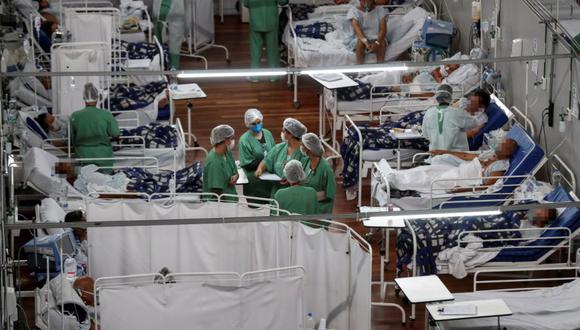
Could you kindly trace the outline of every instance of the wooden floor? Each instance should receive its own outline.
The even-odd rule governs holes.
[[[259,108],[264,115],[264,126],[272,131],[275,137],[279,136],[283,120],[288,117],[293,117],[304,123],[310,131],[318,133],[319,115],[319,88],[311,79],[305,78],[299,80],[299,99],[302,107],[295,109],[292,104],[292,91],[288,89],[285,81],[252,83],[240,78],[208,79],[195,81],[207,94],[207,99],[197,100],[193,103],[192,130],[203,147],[210,148],[209,139],[210,130],[215,126],[221,124],[228,124],[235,128],[238,138],[246,129],[243,122],[243,115],[247,108]],[[226,45],[230,51],[232,62],[230,67],[244,68],[249,66],[248,35],[248,26],[239,22],[238,16],[226,16],[225,24],[216,24],[216,39],[218,43]],[[416,321],[402,325],[399,311],[393,308],[372,307],[372,330],[399,329],[424,329],[424,309],[419,305]],[[356,201],[347,201],[340,183],[335,204],[334,213],[353,213],[356,209]],[[452,292],[469,291],[471,284],[471,277],[460,281],[446,276],[441,276]],[[206,53],[210,63],[210,69],[227,67],[222,49],[211,49]],[[373,278],[378,281],[379,267],[378,245],[374,244],[374,252]],[[393,262],[388,267],[388,278],[392,279],[396,257],[394,253],[394,235],[391,240],[390,258]],[[186,129],[187,124],[185,103],[177,103],[177,114]],[[387,301],[401,303],[410,314],[410,305],[404,305],[403,300],[395,296],[392,286],[388,292]],[[182,69],[202,68],[202,63],[195,60],[187,59],[182,62]],[[354,219],[343,221],[361,233],[367,232],[360,223]],[[368,183],[365,183],[363,202],[368,203]],[[373,287],[373,293],[375,301],[379,300],[377,287]]]

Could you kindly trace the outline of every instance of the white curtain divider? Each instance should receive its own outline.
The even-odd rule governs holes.
[[[282,267],[301,266],[305,269],[304,288],[304,311],[313,313],[316,319],[327,318],[329,328],[361,330],[370,329],[370,284],[371,276],[369,247],[363,249],[358,241],[352,236],[348,227],[343,225],[341,231],[313,228],[298,222],[279,222],[257,223],[248,222],[169,226],[92,228],[88,229],[90,274],[96,278],[158,272],[164,266],[174,273],[197,272],[227,272],[242,273]],[[87,204],[87,221],[138,220],[153,220],[264,216],[269,214],[269,209],[253,209],[239,204],[210,202],[191,202],[177,201],[166,205],[164,201],[124,200],[89,200]]]
[[[51,72],[57,72],[110,71],[110,54],[109,45],[102,43],[67,43],[65,44],[54,44],[51,53]],[[97,76],[52,76],[52,94],[53,107],[55,113],[68,116],[77,110],[84,108],[83,91],[85,84],[89,82],[100,88],[104,88],[109,85],[105,80]]]
[[[279,270],[267,270],[246,275],[201,273],[191,274],[180,274],[170,275],[162,281],[156,280],[152,276],[145,282],[146,277],[137,277],[137,282],[133,282],[131,278],[109,278],[97,281],[96,286],[100,303],[97,310],[101,324],[100,329],[143,329],[190,329],[194,330],[225,329],[255,330],[260,329],[295,330],[303,328],[303,270],[299,267]],[[120,283],[106,284],[112,280],[119,280]]]

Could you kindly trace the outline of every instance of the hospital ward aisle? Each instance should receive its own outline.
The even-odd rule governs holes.
[[[230,78],[226,80],[200,80],[196,81],[208,96],[207,99],[193,100],[192,130],[201,146],[210,149],[209,134],[212,127],[226,122],[235,129],[237,138],[246,130],[243,120],[243,116],[246,109],[255,107],[260,109],[264,116],[264,127],[270,130],[274,137],[279,137],[284,119],[290,116],[299,120],[308,127],[309,132],[318,133],[319,117],[318,97],[319,87],[310,79],[301,79],[299,86],[300,109],[292,108],[292,90],[288,89],[284,79],[274,83],[267,82],[251,83],[242,78]],[[224,25],[216,24],[216,38],[230,49],[232,60],[232,67],[241,67],[249,65],[249,53],[247,39],[247,25],[240,23],[237,16],[226,16]],[[424,329],[424,307],[418,304],[416,321],[401,325],[399,311],[393,308],[383,307],[372,307],[372,330],[402,329]],[[334,213],[351,213],[356,210],[356,200],[347,200],[339,178],[338,179]],[[442,275],[441,278],[452,292],[470,291],[471,287],[471,277],[462,280],[458,280],[449,275]],[[207,52],[211,68],[226,68],[225,63],[221,59],[220,50],[211,50]],[[380,235],[376,235],[373,246],[373,280],[379,280],[379,247],[376,242]],[[386,279],[393,279],[396,257],[394,248],[395,237],[393,232],[391,237],[390,262]],[[404,304],[402,297],[395,297],[394,288],[389,286],[387,301],[401,304],[410,314],[410,304]],[[186,102],[177,101],[177,115],[183,124],[187,122]],[[343,221],[361,234],[368,232],[360,222],[352,220]],[[201,63],[182,59],[183,69],[196,68]],[[363,202],[369,202],[369,183],[367,179],[363,188]],[[378,301],[378,286],[373,286],[374,301]]]

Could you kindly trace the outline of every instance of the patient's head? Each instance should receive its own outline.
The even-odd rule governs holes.
[[[70,184],[74,184],[74,182],[76,178],[75,168],[72,163],[64,162],[58,162],[60,163],[55,163],[55,174],[61,174],[66,175],[66,179]]]
[[[86,217],[85,217],[83,212],[79,210],[78,210],[67,213],[64,219],[65,223],[73,223],[86,222]],[[75,235],[78,239],[82,241],[87,239],[87,233],[86,229],[80,228],[73,228],[73,231]]]
[[[478,88],[470,93],[469,94],[469,102],[466,111],[467,111],[473,114],[484,111],[489,106],[490,102],[490,94],[480,88]]]
[[[49,37],[51,37],[54,32],[56,31],[58,26],[57,23],[47,20],[41,24],[41,25],[40,29]]]
[[[94,279],[88,276],[82,276],[75,280],[73,284],[73,287],[77,292],[85,304],[89,306],[94,306]]]
[[[557,218],[557,210],[554,208],[537,208],[539,209],[534,209],[527,212],[527,217],[530,222],[536,227],[544,227],[550,222]]]
[[[43,113],[39,115],[35,119],[37,122],[46,133],[55,130],[54,127],[55,118],[52,114],[48,113]]]
[[[38,2],[38,7],[39,11],[45,9],[49,8],[50,6],[50,4],[48,0],[36,0],[34,1]]]
[[[500,144],[495,152],[498,159],[509,159],[516,151],[518,147],[518,145],[516,141],[512,139],[507,138],[500,142]]]

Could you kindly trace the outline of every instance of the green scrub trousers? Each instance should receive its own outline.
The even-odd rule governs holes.
[[[325,195],[325,199],[318,202],[318,214],[333,214],[333,205],[336,192],[336,183],[334,173],[330,165],[326,159],[321,158],[317,166],[314,170],[310,170],[310,165],[306,170],[307,176],[303,183],[304,186],[312,187],[317,192],[323,191]]]
[[[267,171],[275,174],[284,179],[283,169],[287,162],[291,160],[297,160],[301,162],[304,168],[308,168],[306,167],[309,166],[310,162],[309,158],[300,152],[300,148],[296,148],[292,155],[288,155],[288,148],[289,146],[287,142],[282,142],[273,147],[264,159]],[[274,198],[275,194],[279,189],[283,187],[280,183],[274,182],[270,196],[270,198]]]
[[[232,151],[228,151],[223,155],[217,154],[213,148],[209,153],[206,159],[203,171],[203,193],[209,193],[226,194],[237,195],[235,185],[230,185],[229,183],[232,176],[237,174],[237,169]],[[229,197],[222,200],[237,202],[238,198],[236,197]],[[216,200],[213,198],[208,198],[205,200]]]
[[[75,151],[76,158],[113,158],[113,152],[111,142],[111,138],[116,138],[120,134],[117,122],[111,113],[108,111],[91,106],[75,112],[70,116],[71,134],[71,138]],[[113,166],[113,160],[107,160],[105,161],[94,161],[84,162],[81,164],[94,164],[100,167],[109,167]],[[105,172],[110,172],[110,169],[106,169]]]
[[[310,215],[318,213],[317,209],[316,192],[313,188],[297,185],[278,190],[273,198],[279,203],[279,208],[294,213],[305,215]]]
[[[268,153],[275,145],[275,141],[270,131],[264,128],[262,132],[264,140],[263,144],[249,131],[247,131],[242,135],[238,144],[238,157],[242,168],[246,167],[252,163],[256,164],[263,160]],[[243,192],[245,196],[249,196],[265,198],[269,198],[272,190],[272,182],[258,179],[255,175],[255,169],[249,170],[243,169],[248,178],[248,183],[243,186]],[[256,203],[268,203],[265,201],[252,201]]]
[[[265,42],[266,48],[269,67],[279,67],[280,63],[279,43],[278,40],[279,18],[278,7],[287,4],[289,0],[243,0],[243,5],[249,9],[249,17],[250,34],[249,38],[251,61],[251,67],[256,68],[260,67],[260,60],[263,46]]]

